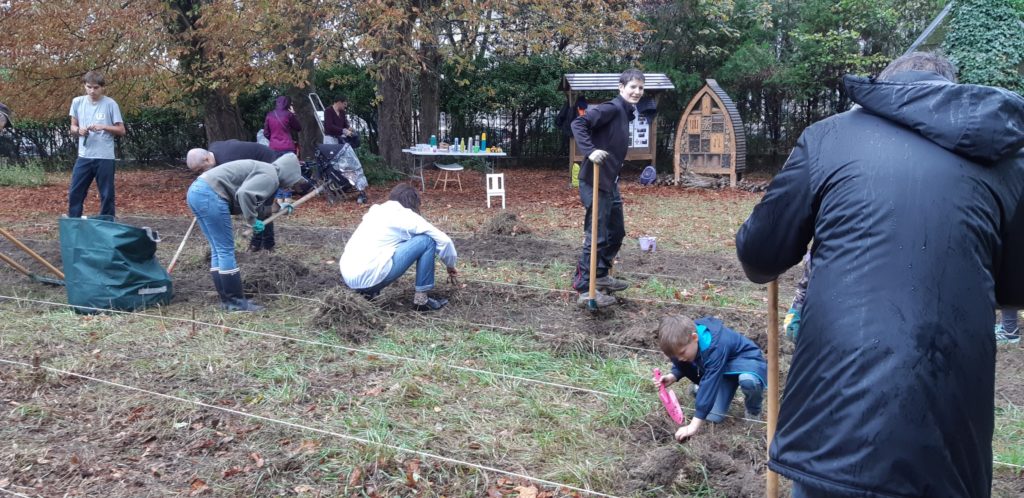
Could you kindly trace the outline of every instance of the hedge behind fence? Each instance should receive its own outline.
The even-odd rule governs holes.
[[[186,116],[183,112],[170,109],[149,108],[125,115],[126,135],[118,140],[117,156],[126,160],[142,163],[157,162],[181,162],[189,149],[205,144],[205,134],[198,119]],[[0,135],[0,156],[16,161],[37,158],[48,164],[66,162],[70,166],[77,154],[77,138],[69,134],[70,118],[47,121],[16,121],[17,128],[11,133]]]

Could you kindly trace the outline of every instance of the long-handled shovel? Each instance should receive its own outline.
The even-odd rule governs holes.
[[[327,184],[325,183],[315,188],[314,190],[292,203],[293,208],[298,206],[313,198],[327,188]],[[264,225],[268,225],[281,215],[287,214],[287,211],[281,210],[264,220],[263,221]]]
[[[773,281],[768,284],[768,370],[767,389],[768,393],[767,406],[767,446],[769,450],[776,429],[779,410],[779,364],[778,360],[779,340],[778,309],[778,281]],[[768,469],[766,488],[768,498],[777,498],[779,481],[777,474]]]
[[[315,197],[327,189],[327,183],[324,183],[308,194],[299,198],[299,200],[292,203],[292,208],[297,208],[307,201]],[[267,218],[262,221],[264,226],[271,223],[275,219],[284,214],[288,214],[288,212],[282,210],[272,214]],[[248,229],[241,232],[248,238],[253,232],[249,229]]]
[[[63,285],[63,281],[65,277],[64,273],[51,264],[45,259],[17,239],[8,231],[4,228],[0,228],[0,234],[7,238],[9,240],[17,247],[33,258],[57,276],[61,281],[58,285]],[[33,279],[40,279],[43,277],[36,277]]]
[[[182,240],[177,250],[173,256],[169,264],[167,269],[167,273],[170,274],[175,266],[179,257],[183,250],[187,241],[189,238],[197,222],[197,218],[193,216],[193,219]]]
[[[591,227],[590,265],[589,278],[589,292],[588,309],[595,312],[598,308],[596,300],[596,282],[597,260],[598,218],[599,220],[599,187],[600,163],[593,162],[594,171],[593,176],[592,212]]]

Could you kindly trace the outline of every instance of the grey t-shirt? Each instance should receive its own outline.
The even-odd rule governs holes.
[[[123,121],[118,104],[111,97],[103,96],[99,102],[94,104],[88,96],[85,95],[73,98],[69,115],[76,118],[80,128],[86,128],[93,124],[114,125]],[[114,135],[106,131],[90,131],[87,138],[79,137],[78,152],[79,157],[94,159],[115,159],[115,150]]]

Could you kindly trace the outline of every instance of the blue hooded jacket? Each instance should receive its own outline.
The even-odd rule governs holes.
[[[673,366],[672,373],[678,379],[686,378],[701,386],[696,401],[695,418],[705,419],[713,407],[722,376],[749,373],[756,375],[766,386],[767,365],[760,348],[746,337],[724,326],[721,320],[711,317],[706,317],[695,320],[698,336],[698,353],[693,362],[682,362],[675,358],[671,358]]]

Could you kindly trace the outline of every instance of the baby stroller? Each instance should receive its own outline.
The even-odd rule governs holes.
[[[359,160],[351,146],[346,144],[320,144],[316,146],[315,161],[307,161],[303,163],[302,174],[315,187],[326,185],[324,192],[328,201],[332,203],[344,198],[346,193],[358,191],[357,202],[364,205],[368,200],[366,190],[368,183]]]

